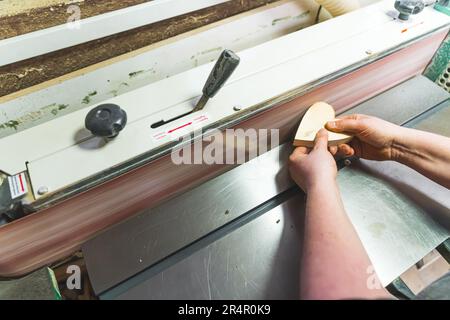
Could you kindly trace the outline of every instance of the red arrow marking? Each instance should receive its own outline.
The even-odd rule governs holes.
[[[175,131],[190,125],[193,123],[191,122],[188,123],[173,129],[169,130],[168,133],[171,133]]]

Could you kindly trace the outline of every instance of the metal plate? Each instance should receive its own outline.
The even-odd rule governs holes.
[[[240,166],[195,188],[195,193],[188,192],[156,208],[148,210],[134,218],[127,221],[85,244],[82,249],[86,254],[86,262],[92,273],[92,284],[95,292],[101,292],[154,264],[178,250],[233,220],[290,187],[292,183],[288,176],[284,164],[291,149],[289,145],[268,152],[254,160]],[[108,267],[104,268],[106,262]]]
[[[448,214],[450,210],[450,191],[424,177],[412,170],[394,162],[381,162],[362,161],[349,168],[343,169],[338,176],[338,182],[346,211],[350,218],[367,252],[375,270],[383,286],[386,286],[444,241],[450,237],[450,229],[446,229],[431,218],[436,215]],[[439,211],[426,211],[431,207],[440,201],[445,202],[440,205]]]
[[[116,298],[120,299],[261,299],[297,299],[299,291],[299,277],[300,255],[304,214],[304,197],[300,194],[284,203],[215,242],[196,252],[187,258],[161,272],[147,281],[142,282]]]

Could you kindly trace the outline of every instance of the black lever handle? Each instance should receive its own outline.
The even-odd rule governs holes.
[[[126,112],[117,105],[113,104],[102,104],[91,110],[87,115],[85,119],[85,126],[90,132],[96,136],[108,138],[113,138],[117,136],[122,129],[126,126],[127,120],[127,116]]]
[[[214,97],[214,96],[222,87],[237,67],[240,61],[240,59],[233,51],[229,50],[224,50],[221,54],[210,74],[207,80],[203,89],[203,94],[210,98]]]
[[[239,65],[240,59],[233,51],[226,49],[221,54],[208,77],[208,78],[202,90],[203,94],[201,98],[192,112],[195,112],[203,109],[209,99],[213,97],[220,90],[237,67]]]

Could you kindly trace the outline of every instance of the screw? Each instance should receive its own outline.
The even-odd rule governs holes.
[[[49,191],[47,186],[43,186],[39,187],[39,188],[37,192],[39,195],[43,195],[47,193],[49,192],[47,191]]]
[[[241,106],[234,106],[233,109],[235,111],[240,111],[242,109]]]

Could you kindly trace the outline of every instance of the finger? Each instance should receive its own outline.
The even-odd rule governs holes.
[[[334,154],[333,155],[336,160],[339,160],[348,157],[347,152],[344,145],[339,145],[337,148],[337,152]]]
[[[314,143],[314,150],[327,150],[328,144],[328,134],[327,130],[323,129],[320,129],[316,135]]]
[[[342,144],[338,146],[338,149],[337,156],[344,158],[346,157],[350,157],[354,155],[355,153],[354,149],[350,146],[347,144]]]
[[[337,119],[346,120],[359,120],[368,116],[361,114],[350,114],[348,115],[343,115],[336,117]]]
[[[294,158],[300,157],[305,155],[309,154],[310,150],[309,148],[305,147],[299,147],[295,148],[291,155]]]
[[[307,155],[305,154],[309,154],[309,153],[311,149],[311,148],[300,146],[302,147],[297,147],[295,151],[294,149],[294,153],[296,151],[297,153]]]
[[[338,150],[338,146],[330,146],[328,149],[329,151],[333,156],[336,155],[339,149]]]
[[[329,130],[335,132],[343,132],[354,133],[356,134],[365,130],[365,126],[364,122],[360,119],[335,119],[335,120],[327,122],[325,127]]]
[[[363,147],[361,141],[358,139],[352,139],[349,144],[349,147],[353,149],[354,150],[353,155],[359,158],[361,158],[363,155]]]

